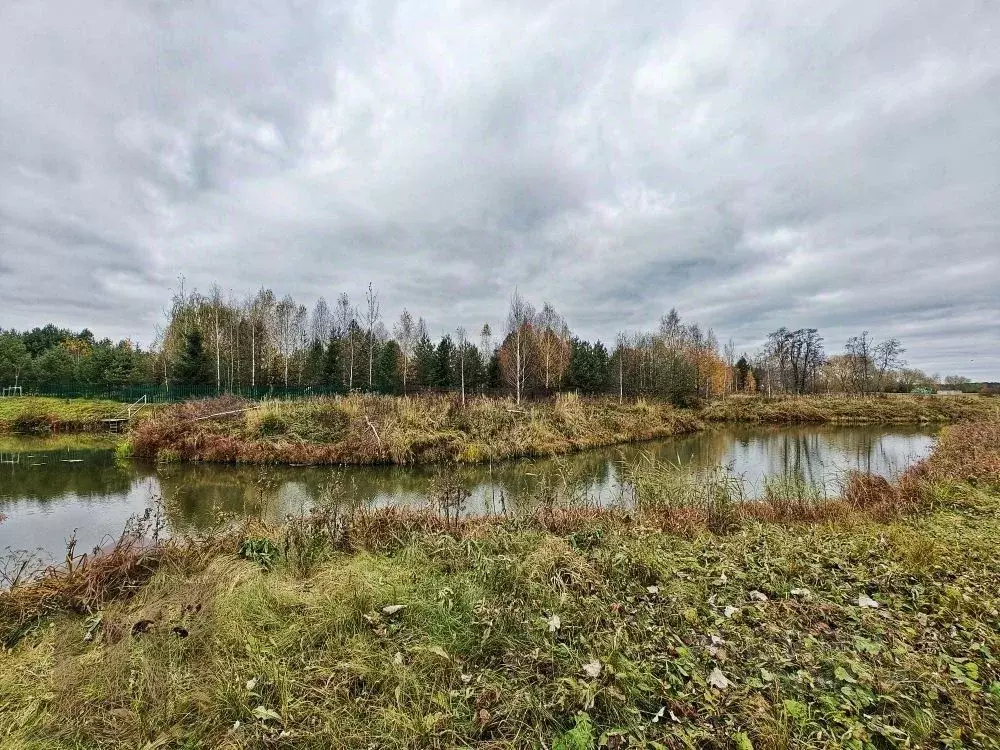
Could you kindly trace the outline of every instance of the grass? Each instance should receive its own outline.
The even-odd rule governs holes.
[[[838,423],[861,424],[916,423],[944,423],[986,418],[1000,412],[1000,402],[980,396],[917,396],[905,394],[881,394],[868,397],[854,397],[842,395],[822,395],[794,397],[736,396],[714,400],[702,410],[701,415],[707,421],[781,424],[786,423]]]
[[[819,512],[820,501],[788,481],[770,486],[766,503],[749,504],[727,474],[685,479],[667,464],[638,464],[629,475],[636,506],[617,510],[542,508],[527,516],[475,519],[388,509],[341,516],[331,507],[273,529],[254,523],[202,540],[175,540],[146,547],[128,539],[117,562],[90,560],[0,596],[0,748],[443,748],[748,747],[769,748],[996,747],[1000,741],[1000,575],[994,556],[1000,540],[1000,421],[947,428],[934,455],[894,485],[857,474],[832,513]]]
[[[706,422],[745,422],[910,423],[959,421],[986,417],[1000,409],[996,401],[976,396],[954,397],[889,396],[866,399],[827,396],[795,398],[734,397],[713,402],[699,410],[680,410],[662,402],[640,399],[621,404],[610,398],[587,399],[571,394],[518,406],[510,399],[472,399],[464,409],[453,396],[393,397],[368,395],[254,403],[227,397],[166,407],[134,431],[130,445],[135,456],[152,460],[303,464],[403,464],[441,462],[475,463],[527,456],[551,456],[597,447],[668,437],[700,430]]]
[[[702,424],[695,414],[675,409],[667,404],[640,400],[623,404],[608,399],[583,399],[573,395],[562,395],[553,400],[517,406],[511,399],[473,399],[465,408],[453,397],[397,397],[355,395],[344,397],[250,403],[232,399],[192,402],[162,410],[156,419],[138,427],[131,436],[134,456],[157,460],[165,450],[180,460],[258,463],[322,464],[357,464],[450,462],[475,463],[524,456],[550,456],[607,445],[672,436],[697,430]],[[204,419],[210,414],[233,411],[220,419]]]
[[[29,396],[29,397],[0,399],[0,433],[9,432],[24,434],[49,434],[67,431],[74,432],[95,430],[101,428],[101,419],[119,417],[124,410],[124,405],[113,401]]]

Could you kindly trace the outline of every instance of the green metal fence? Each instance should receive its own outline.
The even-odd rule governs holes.
[[[68,385],[44,385],[24,387],[22,396],[44,396],[68,399],[98,399],[132,403],[145,397],[149,403],[172,403],[196,399],[212,398],[222,395],[231,395],[253,400],[274,399],[298,399],[316,396],[344,394],[345,390],[335,388],[270,386],[227,388],[219,389],[215,386],[149,386],[129,385],[121,386],[72,384]]]

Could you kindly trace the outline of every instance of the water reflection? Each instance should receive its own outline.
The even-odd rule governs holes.
[[[676,439],[592,451],[565,457],[457,467],[261,467],[200,464],[155,465],[117,459],[108,444],[56,444],[5,440],[0,451],[0,513],[7,517],[0,525],[0,548],[40,549],[49,557],[61,557],[65,538],[76,529],[81,549],[88,549],[119,533],[130,516],[143,512],[157,498],[166,510],[168,526],[174,533],[206,528],[227,517],[256,515],[272,520],[305,510],[321,499],[346,506],[399,504],[422,505],[443,481],[458,482],[469,494],[464,506],[468,512],[514,510],[557,493],[580,503],[605,505],[622,499],[619,466],[649,456],[698,469],[726,465],[746,479],[751,493],[761,490],[764,477],[790,473],[833,495],[839,490],[838,481],[845,471],[856,468],[891,477],[930,451],[937,428],[909,427],[810,427],[789,428],[727,427]]]

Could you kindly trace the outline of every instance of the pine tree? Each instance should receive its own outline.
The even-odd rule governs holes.
[[[342,341],[336,337],[331,337],[326,348],[323,361],[323,385],[328,388],[338,390],[343,389],[343,365],[341,357]]]
[[[173,381],[176,385],[187,386],[196,386],[208,384],[210,377],[210,369],[202,334],[196,327],[184,334],[183,346],[173,369]]]
[[[392,339],[377,348],[374,366],[374,386],[378,392],[386,394],[395,394],[401,392],[401,376],[402,358],[399,345]]]
[[[455,348],[450,336],[446,335],[440,341],[434,353],[434,386],[443,389],[450,389],[455,385],[454,370]]]
[[[414,348],[413,360],[415,365],[415,383],[423,387],[433,387],[435,382],[436,358],[436,352],[433,344],[426,335],[422,335],[418,340]]]
[[[491,390],[498,390],[503,388],[504,384],[502,371],[500,363],[499,350],[494,350],[487,365],[486,378],[486,386]]]
[[[317,340],[312,343],[309,349],[306,359],[304,376],[305,384],[314,388],[321,388],[325,386],[325,369],[324,365],[325,355],[324,347],[321,341]]]

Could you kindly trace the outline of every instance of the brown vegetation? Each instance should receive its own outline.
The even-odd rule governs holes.
[[[457,398],[440,396],[404,397],[354,395],[289,402],[272,401],[254,404],[230,398],[188,403],[164,409],[155,419],[136,428],[130,440],[134,455],[141,458],[250,463],[329,464],[401,464],[454,461],[471,463],[525,456],[550,456],[607,445],[672,436],[697,430],[702,424],[694,414],[676,409],[667,404],[640,400],[622,405],[607,399],[585,399],[563,394],[550,401],[518,405],[510,399],[474,399],[463,408]],[[206,418],[222,412],[221,418]]]
[[[769,424],[796,423],[866,423],[870,424],[952,422],[981,419],[997,413],[999,407],[991,400],[976,396],[919,396],[904,394],[880,394],[862,397],[839,395],[783,396],[770,398],[762,396],[733,396],[712,401],[701,411],[700,416],[707,421],[764,423]]]

